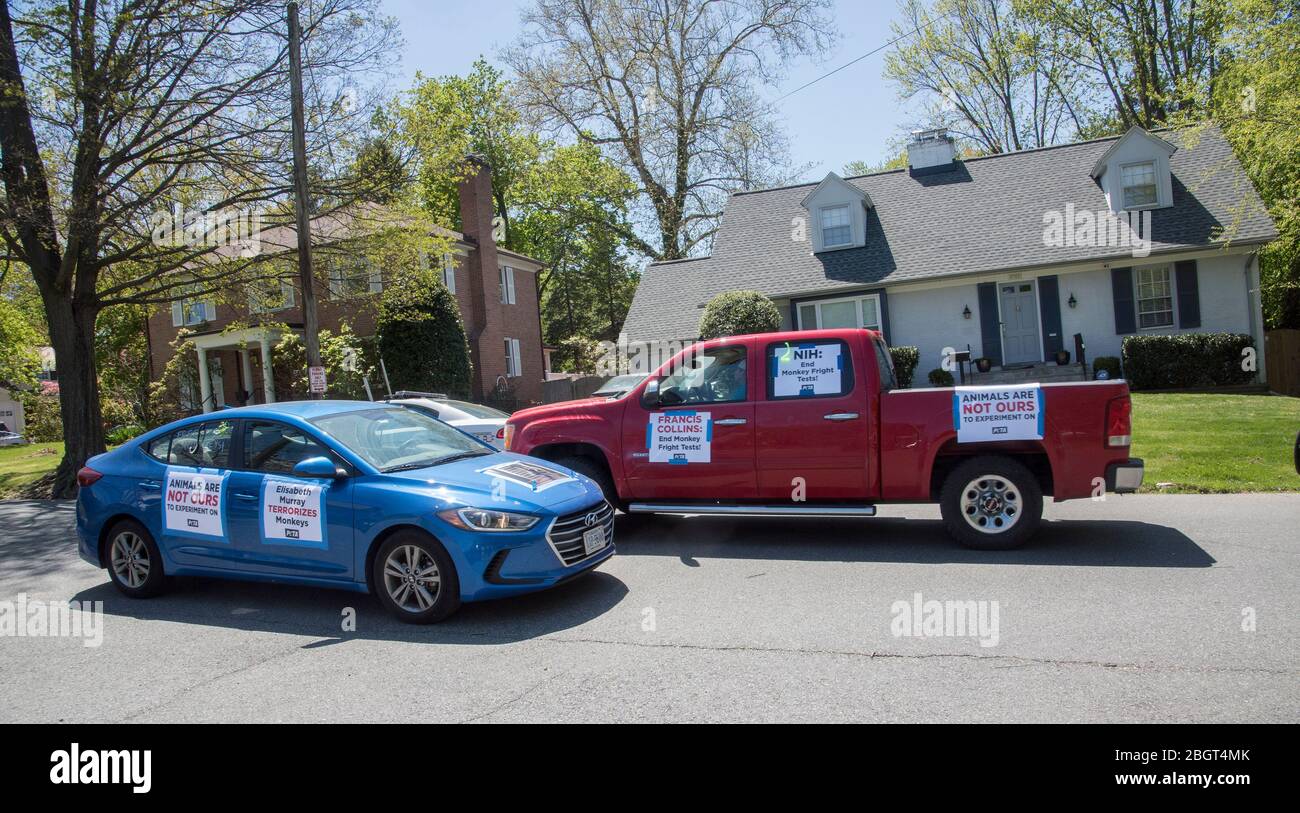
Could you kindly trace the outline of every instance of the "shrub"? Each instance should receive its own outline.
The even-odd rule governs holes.
[[[1125,375],[1133,389],[1171,389],[1237,385],[1249,383],[1255,378],[1255,370],[1243,370],[1243,349],[1253,347],[1253,338],[1245,334],[1213,333],[1191,333],[1174,335],[1136,335],[1127,337],[1122,344],[1123,366]]]
[[[360,339],[353,334],[348,324],[342,323],[337,334],[326,329],[319,332],[319,345],[322,364],[326,372],[327,398],[367,400],[362,377],[370,376],[372,390],[378,388],[382,393],[382,382],[377,382],[375,372],[377,365],[373,340]],[[309,375],[303,338],[295,332],[286,332],[272,351],[273,373],[278,398],[282,400],[300,400],[310,397]]]
[[[190,383],[192,396],[198,392],[198,369],[195,348],[190,338],[192,331],[182,328],[170,344],[172,354],[157,380],[149,386],[149,411],[155,427],[194,413],[196,405],[188,402],[183,393],[185,381]]]
[[[928,379],[931,385],[937,387],[950,387],[954,386],[954,378],[951,372],[939,368],[935,368],[928,372]]]
[[[701,339],[777,331],[782,323],[779,309],[763,294],[750,290],[723,292],[712,299],[704,309],[699,328]]]
[[[1119,357],[1111,356],[1100,356],[1093,360],[1093,374],[1095,379],[1097,371],[1105,370],[1110,379],[1119,379],[1122,375],[1121,363]]]
[[[469,397],[472,370],[468,343],[455,298],[441,281],[432,272],[420,272],[403,279],[401,284],[385,288],[381,298],[376,329],[378,346],[394,389],[432,391],[462,398]]]
[[[38,394],[31,392],[25,392],[18,395],[23,405],[24,419],[24,435],[28,441],[35,443],[46,442],[55,442],[63,440],[63,429],[59,396],[55,394]]]
[[[919,348],[914,346],[902,346],[889,348],[899,388],[911,388],[914,372],[919,360]]]

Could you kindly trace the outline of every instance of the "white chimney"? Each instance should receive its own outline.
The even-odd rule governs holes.
[[[913,175],[939,171],[949,167],[955,161],[955,152],[954,139],[948,135],[946,128],[913,131],[912,137],[907,146],[907,153],[909,168]]]

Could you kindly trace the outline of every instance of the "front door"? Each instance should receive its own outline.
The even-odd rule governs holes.
[[[1040,350],[1035,286],[1033,282],[1014,282],[999,284],[1002,328],[1003,365],[1034,363],[1042,360]]]
[[[328,456],[341,466],[343,462],[317,438],[299,428],[276,421],[250,418],[242,421],[238,464],[229,476],[229,532],[244,569],[257,573],[325,579],[351,579],[353,570],[353,522],[352,483],[350,478],[328,479],[302,478],[292,474],[295,464],[310,457]]]
[[[671,364],[659,381],[659,402],[651,406],[630,398],[623,420],[624,471],[633,494],[639,499],[747,500],[756,497],[755,460],[755,362],[750,358],[754,344],[750,340],[714,346],[698,354],[688,350]]]

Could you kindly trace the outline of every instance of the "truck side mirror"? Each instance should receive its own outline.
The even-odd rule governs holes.
[[[653,408],[659,405],[659,394],[660,378],[650,378],[647,382],[642,394],[641,399],[642,406],[648,408]]]

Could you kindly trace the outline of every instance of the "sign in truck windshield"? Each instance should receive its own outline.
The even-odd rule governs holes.
[[[1043,399],[1041,387],[1033,385],[1012,385],[1014,386],[956,387],[953,397],[953,419],[959,443],[1022,440],[1039,440],[1043,439],[1044,417]]]
[[[843,345],[838,342],[820,344],[810,343],[791,345],[774,350],[771,359],[772,393],[774,397],[807,397],[842,393]]]
[[[686,410],[677,410],[651,414],[647,429],[647,445],[650,461],[674,464],[707,463],[711,461],[711,444],[712,426],[711,413]]]

